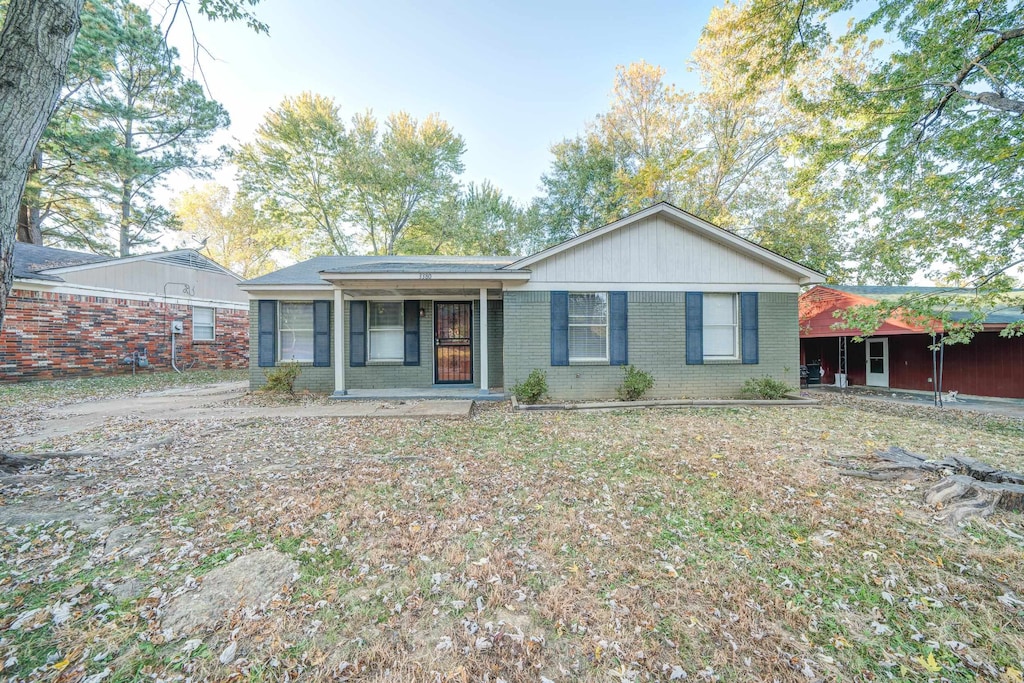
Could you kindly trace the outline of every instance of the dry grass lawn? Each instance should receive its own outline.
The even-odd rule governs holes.
[[[825,460],[865,467],[872,451],[892,445],[935,456],[961,452],[1009,468],[1024,469],[1024,425],[1015,421],[837,399],[820,409],[724,409],[542,414],[512,412],[506,405],[481,407],[466,421],[264,419],[241,422],[142,421],[128,416],[109,420],[103,429],[40,447],[97,451],[103,455],[52,461],[40,468],[0,477],[0,502],[8,512],[59,510],[76,520],[8,524],[0,537],[0,666],[9,680],[316,680],[403,681],[878,680],[1021,681],[1024,659],[1024,530],[1021,515],[1002,513],[958,530],[948,529],[920,499],[928,481],[875,482],[841,477]],[[269,604],[240,606],[211,627],[183,638],[165,632],[160,617],[174,593],[196,589],[210,571],[266,547],[297,560],[299,574]],[[35,401],[73,400],[17,387],[0,390],[3,430],[31,431]],[[107,543],[111,526],[128,529],[120,545]],[[168,436],[164,446],[132,450]]]

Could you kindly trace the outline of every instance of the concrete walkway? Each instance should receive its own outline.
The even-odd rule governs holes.
[[[264,406],[223,405],[241,397],[247,389],[246,381],[208,385],[197,388],[179,388],[141,394],[132,398],[100,400],[69,405],[45,411],[41,430],[15,438],[12,443],[30,444],[102,427],[108,418],[130,416],[154,420],[246,420],[260,418],[297,418],[301,417],[342,418],[376,417],[391,418],[465,418],[471,414],[473,400],[373,401],[334,401],[324,404]]]
[[[840,388],[828,385],[804,388],[802,391],[813,398],[818,393],[832,393],[852,396],[861,400],[917,406],[938,410],[969,411],[1024,419],[1024,400],[971,396],[959,396],[956,401],[944,400],[941,408],[934,405],[932,392],[913,391],[894,389],[883,389],[855,386]]]

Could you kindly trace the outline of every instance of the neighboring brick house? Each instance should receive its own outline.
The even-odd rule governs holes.
[[[148,370],[172,370],[172,362],[180,369],[246,368],[248,361],[248,323],[246,295],[237,288],[240,278],[194,250],[167,251],[120,259],[33,245],[16,243],[14,251],[14,283],[0,336],[0,382],[78,377],[131,372],[131,365],[124,362],[130,355],[145,356]]]
[[[251,299],[251,385],[262,385],[265,371],[291,359],[303,365],[297,387],[339,395],[365,396],[374,390],[466,387],[490,395],[523,380],[534,369],[545,370],[552,399],[609,398],[622,381],[624,365],[632,364],[655,375],[651,397],[735,397],[747,379],[770,376],[796,386],[799,380],[797,301],[801,286],[822,282],[824,276],[668,204],[664,202],[525,258],[412,256],[336,256],[315,258],[241,284]]]

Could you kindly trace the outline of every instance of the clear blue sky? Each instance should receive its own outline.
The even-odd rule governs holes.
[[[550,163],[549,145],[582,131],[586,123],[607,107],[616,65],[642,60],[665,67],[668,81],[684,89],[697,89],[696,76],[687,69],[689,57],[715,2],[525,1],[505,3],[438,1],[264,0],[255,10],[270,26],[270,36],[257,35],[239,23],[195,23],[198,37],[217,59],[201,58],[211,94],[226,107],[232,118],[231,130],[218,141],[249,140],[265,112],[286,97],[307,90],[334,97],[345,117],[370,108],[381,118],[402,108],[420,118],[436,112],[462,135],[467,144],[465,181],[488,179],[521,203],[536,195],[539,179]],[[191,60],[190,34],[184,21],[173,26],[171,40],[181,49],[186,67]]]

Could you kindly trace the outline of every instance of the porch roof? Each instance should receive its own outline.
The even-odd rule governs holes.
[[[529,279],[529,271],[505,271],[501,269],[514,261],[511,257],[429,256],[326,256],[316,257],[250,280],[241,285],[243,289],[263,289],[268,286],[303,287],[317,287],[329,283],[400,281],[421,281],[423,285],[437,286],[438,281],[459,281],[461,286],[471,286],[467,281],[485,281],[494,282]]]

